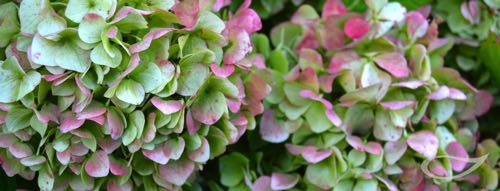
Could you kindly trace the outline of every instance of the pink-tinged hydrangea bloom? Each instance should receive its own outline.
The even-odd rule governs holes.
[[[364,36],[370,31],[370,26],[368,22],[363,19],[359,18],[351,18],[353,19],[349,19],[345,24],[344,29],[344,34],[348,36],[349,38],[356,39],[362,38]]]

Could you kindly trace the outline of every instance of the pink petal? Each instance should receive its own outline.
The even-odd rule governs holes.
[[[116,14],[114,19],[109,23],[112,24],[113,24],[118,22],[122,20],[132,13],[136,13],[142,15],[148,15],[153,13],[153,11],[148,11],[140,10],[130,7],[126,6],[122,8],[121,8]]]
[[[226,103],[228,107],[231,112],[236,113],[239,111],[240,111],[241,105],[242,103],[240,101],[228,98],[226,98]]]
[[[8,148],[13,144],[17,142],[17,138],[14,135],[10,134],[0,134],[0,147],[3,148]]]
[[[190,110],[188,110],[186,114],[186,124],[188,131],[189,134],[192,135],[198,131],[201,126],[201,124],[193,118]]]
[[[326,111],[325,109],[325,114],[332,124],[333,124],[338,127],[340,127],[342,125],[342,121],[338,115],[337,115],[333,109],[327,109]]]
[[[199,163],[203,163],[207,162],[210,156],[210,147],[209,143],[206,138],[203,137],[202,140],[201,146],[197,149],[191,152],[189,152],[188,157],[191,161],[197,162]]]
[[[343,47],[345,42],[345,38],[344,33],[335,23],[335,22],[330,19],[336,19],[332,17],[326,20],[326,24],[324,29],[320,30],[321,42],[321,43],[325,49],[330,50],[339,49]]]
[[[214,74],[219,77],[226,78],[232,74],[235,70],[235,69],[234,65],[223,65],[222,67],[218,67],[217,64],[213,63],[210,66],[211,69]]]
[[[424,130],[416,133],[410,136],[407,141],[408,146],[425,157],[430,160],[434,159],[436,155],[438,150],[439,142],[437,138],[433,132],[428,130]]]
[[[151,44],[152,41],[161,37],[172,31],[177,30],[173,28],[157,28],[159,29],[155,29],[147,33],[141,41],[130,46],[129,51],[130,49],[130,53],[138,53],[143,51],[149,48]]]
[[[429,25],[425,17],[419,12],[414,11],[409,13],[406,16],[407,30],[411,38],[419,38],[424,36],[428,29]]]
[[[432,161],[429,166],[429,170],[434,174],[438,176],[446,176],[448,174],[447,171],[442,165],[439,161]]]
[[[324,19],[330,16],[342,15],[347,13],[348,11],[341,0],[327,0],[323,6],[322,17]]]
[[[276,173],[272,173],[271,180],[271,188],[274,190],[287,190],[292,188],[298,183],[300,176],[299,176],[296,174],[291,175],[293,174]]]
[[[11,144],[8,149],[11,154],[16,158],[21,159],[19,158],[24,158],[32,155],[32,151],[31,147],[26,144],[20,142],[16,142],[16,143]]]
[[[89,89],[83,85],[82,81],[81,80],[78,76],[75,76],[75,81],[77,86],[82,93],[84,95],[88,97],[91,96],[91,93]]]
[[[121,81],[136,68],[140,63],[140,57],[138,53],[132,55],[128,66],[124,72],[120,73],[120,75],[108,86],[110,87],[114,87],[118,86]]]
[[[163,114],[168,115],[179,111],[182,109],[183,105],[182,101],[178,100],[171,100],[165,101],[155,96],[151,99],[151,103],[163,113]]]
[[[355,149],[360,151],[364,151],[375,155],[378,155],[382,153],[382,147],[379,143],[375,142],[369,142],[365,145],[359,137],[355,136],[346,136],[346,140],[349,145]]]
[[[405,87],[411,89],[416,89],[424,85],[425,83],[425,82],[418,80],[415,80],[411,81],[405,81],[392,84],[392,86],[399,87]]]
[[[249,35],[246,31],[238,29],[236,30],[230,30],[228,39],[233,43],[224,54],[223,61],[224,64],[229,65],[235,64],[240,61],[244,59],[246,55],[252,51],[252,45],[251,40]]]
[[[114,112],[108,111],[107,114],[106,119],[107,117],[107,126],[108,128],[112,139],[116,140],[116,139],[120,138],[123,133],[124,128],[125,128],[121,118],[116,111]]]
[[[88,175],[92,177],[104,177],[108,175],[109,173],[109,167],[110,165],[108,155],[103,151],[98,151],[95,153],[86,161],[85,166],[85,170]]]
[[[385,159],[388,164],[390,165],[394,164],[403,156],[407,149],[407,145],[405,141],[399,140],[400,141],[387,142],[385,143],[384,148]]]
[[[104,125],[106,118],[105,119],[104,115],[100,115],[102,116],[92,117],[94,118],[90,118],[87,120],[93,121],[100,125]]]
[[[243,30],[250,34],[260,30],[262,28],[262,24],[259,16],[254,10],[242,7],[237,11],[237,12],[227,23],[227,29],[231,31],[232,30]]]
[[[288,151],[293,155],[300,155],[308,162],[312,164],[318,163],[319,162],[325,159],[331,155],[333,151],[332,150],[328,150],[320,151],[314,146],[303,146],[288,144],[285,145]]]
[[[446,86],[441,86],[435,91],[430,94],[428,98],[431,100],[440,100],[448,98],[450,94],[450,89]]]
[[[71,151],[68,149],[62,152],[57,152],[56,150],[56,156],[58,160],[61,164],[65,165],[69,164],[71,155]]]
[[[479,23],[480,17],[480,12],[478,2],[477,0],[470,0],[468,1],[463,1],[461,5],[461,12],[464,18],[470,22],[471,24],[475,24]]]
[[[446,38],[437,38],[433,40],[428,46],[428,52],[432,52],[432,51],[437,49],[447,44],[449,40]]]
[[[335,76],[333,75],[328,75],[324,76],[321,76],[319,77],[320,87],[323,92],[327,93],[331,93],[332,91],[333,82],[335,78]]]
[[[252,191],[272,191],[271,184],[271,178],[268,176],[261,176],[256,180],[252,186]]]
[[[401,78],[409,76],[410,73],[410,69],[408,67],[406,60],[402,54],[394,52],[390,53],[384,53],[375,57],[374,59],[377,64],[377,65],[386,70],[396,77]]]
[[[156,136],[156,126],[155,128],[156,113],[153,112],[148,115],[148,121],[146,125],[144,134],[143,135],[143,139],[145,143],[148,143],[152,141]]]
[[[455,88],[449,88],[449,97],[450,99],[459,100],[466,100],[467,98],[467,97],[462,91]]]
[[[106,139],[99,140],[97,143],[99,146],[104,152],[109,154],[113,152],[120,147],[121,143],[121,141],[120,140],[116,140],[108,138],[104,138]]]
[[[84,124],[85,120],[78,120],[75,115],[71,112],[67,112],[62,115],[62,121],[60,127],[60,129],[62,133],[66,133],[71,131],[80,127]]]
[[[201,10],[198,0],[186,0],[175,4],[175,5],[172,9],[172,10],[179,19],[181,24],[188,28],[190,28],[194,27],[198,19],[199,15],[199,13]]]
[[[143,149],[142,152],[144,156],[159,164],[166,165],[169,160],[169,158],[164,154],[163,149],[162,147],[156,147],[155,149],[151,150],[149,150]]]
[[[121,159],[120,160],[113,158],[115,157],[110,157],[110,172],[114,175],[119,176],[123,176],[128,174],[128,169],[126,161],[125,161]]]
[[[167,163],[169,164],[159,166],[159,173],[162,178],[168,182],[178,186],[182,186],[191,175],[193,173],[195,166],[193,162],[188,160],[177,160],[179,161],[174,161]]]
[[[464,170],[466,166],[469,161],[469,156],[463,145],[456,141],[453,141],[447,145],[446,150],[446,151],[450,157],[451,156],[459,158],[460,159],[450,159],[451,161],[452,169],[455,171],[460,172]]]
[[[232,0],[215,0],[215,2],[212,9],[215,12],[217,12],[223,7],[230,5]]]
[[[50,75],[44,75],[43,78],[44,79],[49,82],[51,82],[59,79],[64,78],[68,76],[69,72],[65,72],[67,73],[56,74]]]
[[[477,116],[480,116],[484,114],[491,108],[494,98],[488,91],[483,90],[479,90],[477,94],[474,96],[475,104],[475,112]]]
[[[78,156],[82,156],[86,155],[89,151],[89,150],[84,144],[80,142],[81,143],[74,144],[73,143],[69,149],[71,154],[71,155]]]
[[[106,36],[109,38],[116,38],[116,37],[118,33],[118,28],[116,26],[112,26],[106,33]]]
[[[289,135],[286,131],[283,125],[284,124],[279,122],[275,119],[274,112],[275,111],[269,110],[265,110],[263,114],[261,119],[260,126],[260,130],[259,132],[262,138],[263,139],[269,142],[275,143],[279,143],[285,141],[289,136]]]
[[[76,118],[79,120],[82,120],[94,118],[100,116],[101,116],[107,111],[105,107],[101,104],[96,102],[92,102],[92,103],[79,113],[76,114]]]
[[[178,160],[181,156],[185,148],[185,142],[183,138],[181,137],[180,137],[176,139],[170,139],[165,142],[164,146],[163,151],[167,157],[174,160]]]
[[[380,105],[386,109],[391,110],[398,110],[406,107],[415,105],[416,102],[414,101],[409,100],[407,101],[397,101],[381,102]]]
[[[346,23],[344,27],[344,32],[349,38],[356,39],[362,38],[364,36],[370,31],[370,27],[371,28],[369,23],[363,19],[359,18],[350,18]]]

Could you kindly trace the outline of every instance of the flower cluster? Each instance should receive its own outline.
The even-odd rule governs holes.
[[[442,38],[438,36],[437,21],[427,21],[431,11],[429,6],[409,12],[400,3],[381,0],[366,0],[368,8],[364,14],[349,12],[340,0],[327,0],[320,16],[312,6],[305,5],[299,8],[290,21],[278,25],[271,31],[270,40],[275,49],[271,50],[268,38],[262,35],[254,35],[255,54],[265,57],[267,69],[259,74],[272,85],[272,91],[265,101],[266,108],[261,118],[258,133],[248,135],[250,152],[245,152],[246,156],[235,151],[219,159],[220,181],[224,186],[236,189],[259,191],[296,189],[301,190],[381,190],[450,190],[495,189],[498,183],[497,172],[500,149],[493,139],[479,142],[477,117],[485,113],[494,100],[488,92],[474,88],[453,69],[444,67],[444,56],[454,44],[454,38]]]
[[[227,5],[220,1],[186,0],[181,1],[169,0],[72,0],[66,1],[24,0],[19,3],[9,2],[0,5],[0,47],[2,51],[0,65],[0,159],[2,167],[8,176],[19,175],[27,179],[33,179],[37,173],[38,186],[43,190],[98,190],[103,187],[112,190],[131,190],[136,187],[152,190],[160,189],[177,190],[210,159],[223,153],[227,145],[235,143],[246,130],[255,128],[255,116],[263,112],[262,101],[270,91],[270,86],[253,71],[263,63],[259,58],[246,56],[252,51],[251,34],[261,29],[260,17],[249,7],[251,1],[245,1],[234,14],[227,11],[223,13],[214,12]]]

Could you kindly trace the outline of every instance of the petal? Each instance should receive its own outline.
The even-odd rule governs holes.
[[[450,89],[446,86],[441,86],[435,91],[430,94],[428,98],[431,100],[441,100],[449,97],[450,93]]]
[[[411,81],[405,81],[392,84],[392,86],[399,87],[403,87],[411,89],[416,89],[424,85],[426,83],[423,81],[418,80],[415,80]]]
[[[114,157],[110,157],[110,172],[114,175],[119,176],[123,176],[128,174],[129,169],[127,166],[127,162],[122,159],[115,159]]]
[[[469,161],[469,156],[463,145],[456,141],[449,143],[446,148],[446,151],[450,157],[451,156],[456,157],[456,159],[452,158],[451,161],[452,169],[455,171],[460,172],[464,170],[466,166]]]
[[[359,18],[350,18],[345,24],[344,28],[344,32],[349,38],[356,39],[362,38],[364,36],[369,32],[371,28],[369,23],[363,19]]]
[[[407,31],[411,38],[419,38],[424,36],[428,29],[429,25],[427,21],[423,15],[419,12],[414,11],[407,14],[406,17]]]
[[[252,186],[252,191],[272,191],[271,184],[271,178],[268,176],[261,176],[256,180]]]
[[[155,149],[151,150],[149,150],[143,149],[142,152],[144,156],[159,164],[166,165],[169,160],[169,158],[164,154],[163,149],[162,147],[156,147]]]
[[[380,105],[386,109],[391,110],[397,110],[410,106],[415,105],[416,102],[414,101],[409,100],[407,101],[397,101],[381,102]]]
[[[430,160],[434,159],[437,153],[439,145],[439,143],[438,139],[433,132],[428,130],[423,130],[425,131],[420,131],[410,136],[407,141],[408,146],[425,157]]]
[[[193,172],[195,167],[194,163],[188,160],[179,160],[175,161],[172,161],[165,165],[161,165],[159,168],[159,172],[162,178],[167,181],[173,184],[178,186],[182,186],[191,175]]]
[[[292,174],[276,173],[272,173],[271,180],[271,188],[274,190],[287,190],[292,188],[298,183],[300,176],[297,174]]]
[[[401,78],[409,76],[410,73],[410,69],[408,67],[406,60],[402,54],[394,52],[390,53],[384,53],[375,57],[374,59],[377,64],[377,65],[386,70],[396,77]]]
[[[60,129],[62,133],[66,133],[71,131],[80,127],[84,124],[85,120],[78,120],[75,115],[71,112],[67,112],[62,115],[62,121],[60,127]]]
[[[347,8],[346,8],[341,0],[327,0],[323,6],[322,17],[324,19],[330,16],[342,15],[348,12]]]
[[[283,125],[283,123],[279,122],[275,119],[274,112],[275,111],[269,110],[265,110],[263,114],[260,124],[260,130],[259,132],[262,138],[263,139],[269,142],[275,143],[279,143],[284,141],[288,139],[289,135],[286,131]]]
[[[92,177],[104,177],[108,175],[109,173],[109,165],[110,167],[108,155],[103,151],[98,151],[95,153],[86,161],[85,166],[85,170],[88,175]]]
[[[226,78],[232,74],[235,70],[235,69],[234,65],[224,65],[221,67],[217,66],[217,64],[213,63],[210,66],[211,69],[214,74],[219,77]]]
[[[155,96],[151,99],[151,103],[163,113],[163,114],[168,115],[179,111],[182,109],[183,105],[182,101],[178,100],[171,100],[165,101]]]

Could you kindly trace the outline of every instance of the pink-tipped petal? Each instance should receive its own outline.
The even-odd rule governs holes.
[[[441,100],[449,97],[450,93],[450,89],[446,86],[441,86],[435,91],[430,94],[428,98],[431,100]]]
[[[425,157],[430,160],[434,159],[437,153],[439,145],[439,143],[438,139],[435,134],[431,131],[427,130],[423,130],[416,133],[410,136],[407,141],[408,146]]]
[[[395,101],[381,102],[380,105],[386,109],[391,110],[398,110],[406,107],[415,105],[416,102],[414,101],[408,100],[406,101]]]
[[[271,180],[271,188],[274,190],[287,190],[292,188],[298,183],[300,176],[296,174],[292,174],[276,173],[272,173]]]
[[[178,100],[171,100],[165,101],[157,97],[153,97],[150,102],[164,114],[167,115],[180,111],[182,109],[183,105],[182,101]]]
[[[60,129],[62,133],[66,133],[71,131],[80,127],[84,124],[85,120],[78,120],[75,115],[71,112],[65,112],[62,117],[62,121],[60,127]]]
[[[149,150],[143,149],[142,152],[144,156],[159,164],[166,165],[169,160],[169,158],[164,154],[163,149],[162,147],[156,147],[155,149],[151,150]]]
[[[85,166],[85,171],[89,176],[94,177],[104,177],[108,175],[109,173],[109,165],[110,167],[109,159],[108,155],[103,151],[98,151],[95,153],[86,161]]]
[[[251,191],[272,191],[273,189],[271,187],[271,178],[268,176],[261,176],[253,183]]]
[[[221,67],[217,66],[217,64],[213,63],[210,66],[211,69],[214,74],[219,77],[226,78],[232,74],[235,70],[235,69],[234,65],[224,65]]]
[[[408,67],[407,62],[405,58],[401,53],[393,52],[391,53],[384,53],[375,57],[374,59],[377,65],[389,72],[393,75],[398,78],[408,77],[410,73],[410,69]]]
[[[458,158],[456,159],[450,159],[452,167],[453,170],[459,172],[463,171],[469,161],[469,156],[463,145],[456,141],[452,141],[454,142],[449,143],[446,148],[446,151],[450,157],[451,156]]]
[[[187,160],[178,160],[176,161],[172,161],[165,165],[161,165],[159,168],[159,173],[164,180],[178,186],[182,186],[191,175],[193,172],[195,168],[195,164],[191,161]]]
[[[283,125],[284,124],[279,122],[275,119],[274,112],[271,110],[265,110],[263,114],[260,124],[260,130],[259,132],[263,139],[269,142],[275,143],[279,143],[284,141],[288,139],[289,135],[286,131]]]

